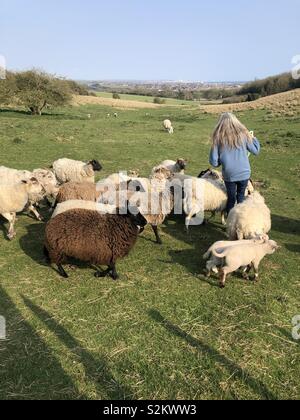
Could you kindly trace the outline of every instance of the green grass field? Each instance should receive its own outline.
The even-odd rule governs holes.
[[[199,104],[203,105],[208,104],[217,104],[222,102],[220,101],[191,101],[183,100],[168,98],[161,98],[165,100],[165,105],[171,105],[169,106],[177,105],[175,106],[183,105],[187,105],[191,107],[195,106],[199,106]],[[145,102],[149,103],[153,103],[154,99],[154,97],[149,96],[137,95],[123,94],[119,94],[120,98],[120,99],[124,100],[133,101]],[[112,98],[112,93],[108,92],[96,92],[97,96],[105,98]]]
[[[260,283],[245,282],[237,274],[228,280],[226,289],[220,291],[217,279],[207,280],[203,274],[205,264],[201,257],[210,244],[226,237],[218,217],[205,227],[193,227],[189,235],[185,233],[184,218],[169,218],[162,228],[163,247],[156,245],[150,228],[140,236],[137,246],[128,258],[119,263],[120,281],[93,278],[93,269],[83,265],[74,270],[67,268],[71,280],[63,280],[45,264],[42,250],[45,225],[23,214],[18,217],[16,239],[12,242],[6,241],[4,219],[0,223],[0,316],[7,318],[7,341],[0,341],[0,398],[63,399],[295,399],[300,397],[300,343],[292,339],[292,318],[300,313],[299,291],[300,213],[300,118],[273,118],[264,111],[250,111],[239,115],[243,122],[258,135],[263,147],[260,157],[252,158],[253,178],[267,183],[263,193],[273,213],[272,237],[283,247],[277,254],[265,259],[261,267]],[[144,176],[148,176],[152,167],[162,160],[183,157],[189,160],[188,172],[195,175],[207,168],[211,134],[217,117],[178,107],[133,111],[119,111],[119,119],[107,119],[109,108],[93,106],[66,108],[41,117],[32,117],[20,112],[0,111],[1,165],[25,169],[48,166],[60,156],[83,160],[98,158],[104,167],[101,177],[123,169],[139,169]],[[162,130],[162,120],[168,117],[174,122],[175,134],[170,136]],[[92,113],[92,119],[88,121],[87,113]],[[44,217],[50,217],[44,208]]]

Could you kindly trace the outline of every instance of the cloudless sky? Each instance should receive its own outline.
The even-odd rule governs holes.
[[[229,81],[235,80],[244,81],[290,70],[292,57],[300,53],[300,0],[0,0],[0,53],[6,57],[8,69],[18,70],[36,67],[52,73],[77,79],[133,79]]]

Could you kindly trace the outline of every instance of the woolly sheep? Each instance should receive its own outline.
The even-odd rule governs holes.
[[[229,214],[227,221],[227,232],[230,240],[252,239],[270,232],[271,228],[271,214],[270,210],[265,203],[264,199],[259,192],[255,191],[253,194],[246,198],[246,199],[243,203],[236,206]]]
[[[168,182],[172,177],[171,172],[165,169],[162,169],[150,178],[134,178],[124,183],[126,184],[125,188],[117,189],[108,191],[101,196],[100,202],[117,206],[121,206],[124,201],[129,200],[132,204],[136,205],[141,213],[145,218],[155,234],[156,240],[158,244],[162,244],[158,229],[158,226],[162,224],[167,216],[170,214],[174,206],[173,196],[168,186]]]
[[[156,172],[163,168],[169,170],[172,174],[179,173],[184,174],[187,164],[187,161],[184,159],[178,159],[176,162],[171,160],[167,160],[162,162],[158,165],[152,169],[152,171],[151,175],[155,175]]]
[[[169,119],[165,119],[167,120],[164,120],[163,125],[165,129],[166,130],[170,133],[168,134],[172,134],[174,133],[174,129],[172,125],[172,123]]]
[[[56,161],[52,165],[54,173],[58,181],[62,184],[68,182],[88,182],[95,183],[95,172],[101,171],[102,167],[100,163],[96,160],[89,161],[87,163],[64,158]]]
[[[117,210],[116,206],[106,204],[98,203],[94,201],[82,200],[68,200],[57,204],[56,208],[52,215],[52,219],[53,218],[62,213],[64,213],[70,210],[77,209],[83,209],[96,211],[103,214],[115,214]]]
[[[263,240],[262,241],[270,239],[269,238],[266,234],[264,237],[256,239],[251,240],[231,241],[219,241],[213,244],[203,256],[203,260],[208,260],[206,264],[207,275],[208,279],[211,275],[213,271],[213,273],[217,273],[219,272],[219,268],[223,265],[223,259],[221,258],[216,257],[213,252],[214,251],[227,248],[231,246],[242,245],[256,243],[261,240]]]
[[[204,211],[209,211],[213,213],[221,213],[222,217],[222,223],[225,224],[225,211],[228,200],[226,189],[224,184],[221,180],[202,179],[180,174],[175,174],[173,178],[179,182],[184,190],[184,194],[183,205],[186,216],[186,227],[188,228],[194,216]]]
[[[97,189],[97,184],[86,182],[79,183],[77,182],[69,182],[64,184],[60,187],[56,199],[55,207],[58,203],[62,203],[69,200],[84,200],[96,202],[100,197],[103,192]]]
[[[34,205],[38,203],[45,198],[49,201],[50,199],[55,198],[58,191],[58,186],[57,181],[54,174],[50,170],[44,169],[36,169],[31,172],[24,170],[18,170],[5,167],[1,165],[0,170],[0,184],[6,184],[10,185],[18,183],[24,180],[29,180],[32,178],[36,178],[42,186],[43,188],[41,193],[36,195],[31,194],[31,197],[28,209],[33,213],[38,220],[43,220]]]
[[[109,268],[103,272],[99,270],[95,273],[95,277],[101,277],[110,276],[115,280],[119,277],[116,268],[116,264],[117,260],[127,256],[136,243],[140,228],[143,228],[147,223],[143,216],[139,213],[135,215],[128,212],[123,215],[119,214],[113,215],[107,214],[103,215],[95,211],[80,209],[75,209],[59,215],[49,221],[46,227],[44,251],[45,255],[50,263],[56,263],[59,273],[63,278],[68,278],[68,274],[64,270],[63,265],[68,257],[74,258],[98,266],[105,265]]]
[[[229,274],[236,271],[242,267],[249,267],[245,272],[246,277],[253,266],[255,274],[255,279],[257,280],[259,276],[258,272],[260,263],[265,256],[274,254],[279,248],[278,244],[275,241],[267,240],[262,243],[255,243],[242,245],[238,244],[237,245],[228,247],[224,249],[213,249],[213,254],[218,258],[224,258],[224,265],[220,271],[220,287],[223,288],[225,287],[226,277]]]
[[[29,180],[24,180],[19,183],[15,184],[0,184],[0,213],[3,217],[9,221],[9,226],[7,238],[11,240],[17,235],[14,229],[14,225],[16,221],[16,214],[24,210],[30,200],[31,195],[37,195],[41,194],[43,189],[41,185],[36,178],[32,178]]]

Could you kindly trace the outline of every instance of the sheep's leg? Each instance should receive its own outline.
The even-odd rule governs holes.
[[[254,271],[255,275],[255,279],[253,280],[258,281],[259,279],[259,262],[255,261],[252,264]]]
[[[111,271],[111,269],[109,266],[106,270],[102,271],[99,270],[93,275],[97,278],[103,278],[109,275]]]
[[[118,280],[119,276],[117,272],[115,263],[114,262],[111,266],[111,271],[110,276],[111,276],[113,280]]]
[[[66,278],[68,278],[69,277],[65,270],[64,269],[62,265],[63,264],[57,264],[58,271],[61,276],[61,277]]]
[[[225,287],[227,272],[225,267],[219,270],[220,276],[220,288],[225,288]]]
[[[36,209],[33,204],[30,204],[28,208],[29,211],[33,213],[38,221],[43,221],[42,217],[41,216]]]
[[[9,240],[12,240],[16,235],[16,233],[14,229],[14,225],[16,220],[16,214],[14,213],[5,213],[1,215],[9,222],[9,226],[7,236]]]
[[[245,280],[249,280],[249,274],[252,267],[252,265],[248,265],[250,266],[244,267],[243,273],[243,277]]]
[[[222,221],[222,225],[225,226],[226,226],[227,222],[226,221],[226,215],[225,217],[226,213],[224,212],[221,213]]]
[[[162,241],[159,234],[158,228],[159,227],[155,225],[151,225],[156,238],[157,243],[161,245],[162,243]]]

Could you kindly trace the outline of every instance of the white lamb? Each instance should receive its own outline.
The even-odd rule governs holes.
[[[100,163],[96,160],[89,161],[87,163],[64,158],[56,161],[52,165],[54,173],[57,179],[60,183],[73,182],[88,182],[95,183],[95,172],[101,171],[102,167]]]
[[[12,240],[16,235],[14,228],[14,226],[16,219],[16,213],[23,211],[28,204],[31,199],[32,195],[35,196],[41,194],[43,188],[39,182],[34,177],[29,180],[25,180],[20,182],[16,184],[0,184],[0,213],[3,217],[9,221],[8,239]]]
[[[176,161],[170,160],[166,160],[162,162],[158,165],[152,169],[152,171],[151,175],[154,176],[161,168],[169,170],[172,174],[179,173],[184,174],[187,165],[187,161],[184,159],[179,159]]]
[[[32,178],[36,178],[43,187],[42,191],[36,195],[31,194],[31,198],[28,209],[35,215],[38,220],[41,220],[41,217],[38,212],[34,206],[38,203],[45,198],[48,200],[55,199],[58,192],[58,184],[54,174],[50,170],[44,169],[36,169],[31,172],[24,170],[18,170],[5,167],[1,165],[0,170],[0,184],[13,185],[18,183],[24,180],[29,180]]]
[[[256,191],[246,199],[244,203],[237,205],[229,214],[227,221],[227,232],[230,240],[252,239],[269,233],[271,229],[271,214],[270,210],[265,203],[265,201],[261,194]]]
[[[172,125],[172,123],[169,119],[165,119],[167,120],[164,120],[163,125],[165,129],[166,130],[170,133],[168,134],[172,134],[174,133],[174,129]]]

